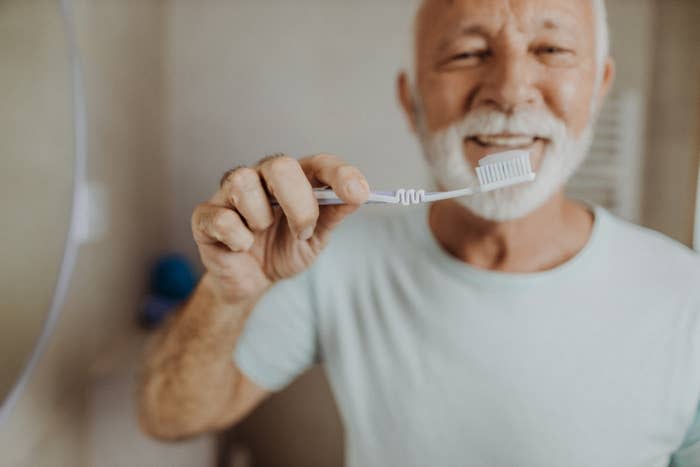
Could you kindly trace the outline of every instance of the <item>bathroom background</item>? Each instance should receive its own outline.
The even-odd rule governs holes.
[[[196,261],[195,247],[190,239],[189,218],[194,205],[210,196],[224,170],[281,150],[296,157],[328,150],[360,166],[374,186],[420,186],[428,183],[421,156],[396,103],[394,84],[408,41],[408,16],[403,0],[205,0],[74,0],[77,41],[84,72],[88,117],[88,180],[100,196],[100,234],[81,247],[66,301],[56,329],[18,404],[0,429],[0,466],[212,466],[233,462],[233,446],[245,446],[259,466],[341,466],[342,432],[321,370],[315,369],[284,392],[274,397],[234,431],[174,445],[150,442],[138,432],[132,398],[140,354],[148,334],[135,325],[134,315],[145,295],[149,267],[159,254],[178,250]],[[605,195],[602,201],[631,218],[691,245],[699,230],[695,228],[700,135],[700,2],[696,0],[608,0],[613,52],[619,70],[614,101],[604,115],[604,130],[596,143],[595,156],[571,189],[583,196]],[[0,7],[27,16],[27,32],[40,37],[46,25],[29,19],[51,0],[1,0]],[[34,134],[48,144],[63,137],[65,128]],[[18,42],[11,57],[19,57],[26,42]],[[2,68],[13,64],[4,56]],[[51,238],[50,225],[42,234]],[[614,173],[608,180],[599,173]]]

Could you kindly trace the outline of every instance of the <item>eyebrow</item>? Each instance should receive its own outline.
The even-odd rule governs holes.
[[[451,45],[456,38],[467,36],[477,36],[488,37],[492,32],[483,25],[473,21],[469,21],[456,27],[456,33],[447,36],[441,40],[438,46],[438,51],[442,52]],[[563,20],[546,15],[544,18],[538,20],[536,24],[540,28],[552,31],[564,31],[571,32],[575,34],[579,32],[579,27],[574,18],[567,15],[564,16]]]
[[[457,33],[451,34],[443,39],[440,43],[438,47],[438,51],[443,51],[450,46],[451,42],[458,37],[479,35],[477,36],[488,36],[489,32],[487,28],[479,24],[471,23],[466,24],[462,25],[457,29]]]
[[[544,19],[544,20],[540,22],[540,27],[544,28],[545,29],[556,30],[560,29],[560,23],[554,20],[550,19]]]
[[[481,25],[477,24],[472,24],[470,25],[466,25],[462,26],[459,32],[459,35],[488,35],[487,29]]]
[[[567,15],[563,15],[563,18],[555,18],[547,16],[541,19],[537,23],[538,27],[543,29],[556,31],[561,30],[567,30],[576,32],[579,30],[579,26],[574,18],[571,18]]]

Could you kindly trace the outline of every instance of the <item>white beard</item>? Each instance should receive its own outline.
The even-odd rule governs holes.
[[[478,178],[463,152],[463,141],[468,135],[511,134],[536,135],[550,140],[537,171],[537,178],[535,182],[515,186],[467,197],[457,198],[457,202],[481,218],[499,222],[522,218],[540,207],[561,189],[584,161],[593,140],[593,126],[592,121],[579,138],[572,136],[563,122],[548,112],[527,110],[509,116],[501,112],[490,110],[473,111],[460,122],[432,135],[427,132],[422,112],[419,108],[420,139],[433,176],[441,189],[452,190],[478,186]]]

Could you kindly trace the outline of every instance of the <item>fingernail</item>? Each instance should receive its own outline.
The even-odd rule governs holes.
[[[346,192],[350,195],[354,197],[359,198],[365,196],[368,190],[368,188],[366,184],[359,180],[353,180],[346,185]]]
[[[305,241],[309,240],[313,235],[314,233],[314,226],[310,226],[305,229],[301,232],[299,236],[300,240]]]

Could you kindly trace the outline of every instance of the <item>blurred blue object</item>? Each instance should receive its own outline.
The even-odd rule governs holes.
[[[193,291],[197,283],[197,279],[192,266],[184,256],[177,254],[169,254],[158,259],[151,272],[151,292],[154,294],[163,298],[180,301],[186,299]]]
[[[171,313],[175,311],[182,301],[153,295],[151,295],[146,297],[139,315],[139,324],[146,329],[153,329],[159,326]]]

